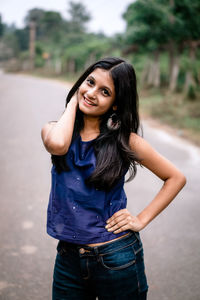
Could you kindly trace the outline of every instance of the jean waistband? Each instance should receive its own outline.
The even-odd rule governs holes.
[[[138,232],[133,232],[133,231],[126,235],[127,236],[121,238],[114,241],[111,240],[110,242],[99,246],[92,247],[84,245],[75,244],[66,242],[67,241],[60,241],[60,247],[66,249],[64,250],[71,249],[77,251],[80,255],[84,255],[91,256],[99,254],[100,255],[104,255],[111,252],[127,247],[133,244],[138,241],[138,242],[142,244],[141,241],[140,236]]]

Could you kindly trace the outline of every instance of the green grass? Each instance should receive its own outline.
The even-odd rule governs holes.
[[[151,117],[160,121],[161,123],[169,125],[174,128],[182,131],[184,136],[196,144],[200,146],[200,102],[199,98],[192,102],[188,100],[183,99],[181,94],[176,94],[170,95],[165,93],[161,91],[154,91],[145,91],[141,92],[140,103],[140,108],[141,114]]]

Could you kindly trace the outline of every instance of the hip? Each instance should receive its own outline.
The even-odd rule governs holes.
[[[131,232],[126,235],[114,241],[98,246],[91,247],[87,245],[79,245],[61,241],[59,241],[57,248],[59,259],[62,260],[67,269],[70,269],[76,267],[79,271],[84,270],[85,278],[89,278],[90,277],[98,282],[103,278],[107,281],[111,280],[110,285],[114,284],[115,287],[117,281],[119,285],[122,281],[127,283],[127,285],[123,285],[128,290],[138,290],[140,293],[147,290],[148,288],[145,271],[143,252],[143,246],[138,232]]]

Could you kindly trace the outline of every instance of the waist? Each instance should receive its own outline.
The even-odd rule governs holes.
[[[87,255],[91,256],[99,254],[99,255],[103,255],[115,249],[120,249],[136,243],[137,241],[142,247],[142,244],[139,233],[131,231],[127,234],[121,237],[102,244],[97,246],[91,246],[79,244],[75,244],[64,241],[59,241],[57,248],[58,252],[62,249],[63,253],[69,250],[70,249],[76,252],[80,254],[78,255]]]
[[[87,244],[86,245],[86,246],[93,247],[99,246],[113,242],[124,237],[128,235],[130,235],[130,233],[127,233],[123,235],[114,239],[107,241],[99,243]]]

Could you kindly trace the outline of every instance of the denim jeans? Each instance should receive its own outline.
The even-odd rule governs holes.
[[[146,279],[143,255],[143,249],[139,234],[131,231],[128,235],[117,240],[100,246],[93,247],[71,244],[60,240],[57,247],[57,253],[54,270],[52,296],[52,300],[95,300],[97,296],[99,300],[145,300],[148,288]]]

